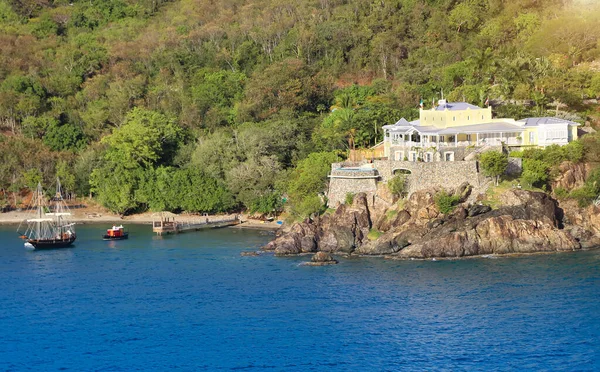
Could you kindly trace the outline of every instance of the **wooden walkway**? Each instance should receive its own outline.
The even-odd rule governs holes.
[[[237,225],[241,222],[237,215],[233,218],[229,217],[225,218],[215,218],[201,217],[193,221],[175,221],[175,215],[160,213],[160,219],[153,221],[153,231],[159,235],[168,234],[175,234],[190,231],[195,231],[212,228],[218,228]]]

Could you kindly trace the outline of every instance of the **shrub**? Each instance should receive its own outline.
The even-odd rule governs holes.
[[[582,187],[572,191],[569,196],[574,199],[577,200],[580,207],[585,207],[591,204],[595,200],[598,195],[593,188],[586,184]]]
[[[524,151],[512,151],[509,153],[509,157],[518,158],[523,158],[524,153],[522,152]]]
[[[292,209],[292,214],[298,217],[306,217],[315,213],[322,213],[325,209],[320,197],[319,193],[325,189],[327,182],[327,176],[331,168],[331,163],[339,161],[338,155],[333,152],[322,152],[318,153],[312,153],[304,159],[299,161],[295,169],[290,173],[287,191]]]
[[[367,238],[370,240],[377,240],[382,234],[383,233],[375,229],[370,229],[369,234],[368,232]]]
[[[479,158],[480,163],[483,171],[485,175],[490,177],[494,177],[496,185],[497,187],[500,176],[505,172],[508,165],[508,157],[504,154],[500,152],[493,151],[489,151],[481,154]]]
[[[345,199],[345,204],[347,205],[351,205],[353,202],[354,197],[354,193],[349,192],[349,193],[346,194]]]
[[[583,143],[579,141],[573,141],[563,147],[562,148],[564,156],[565,156],[566,160],[577,163],[583,160],[584,154],[585,149]]]
[[[600,162],[600,133],[596,133],[592,134],[588,134],[582,137],[580,141],[583,145],[585,157],[585,161],[590,162]]]
[[[589,186],[591,189],[596,195],[600,193],[600,167],[595,169],[588,175],[588,177],[586,180],[585,184]]]
[[[446,214],[451,213],[459,203],[460,199],[458,195],[451,195],[444,191],[442,191],[435,196],[435,201],[436,205],[441,213]]]
[[[401,197],[405,194],[407,190],[406,189],[406,180],[405,176],[400,174],[393,177],[388,183],[388,187],[390,191],[394,196]]]
[[[548,165],[544,162],[540,160],[532,159],[524,159],[523,164],[523,171],[521,176],[521,180],[526,184],[530,186],[541,187],[545,185],[548,180],[549,176],[548,171]]]
[[[542,160],[551,166],[559,165],[562,161],[566,160],[566,155],[565,157],[564,151],[562,147],[558,145],[552,145],[545,148],[542,152]]]
[[[579,162],[583,159],[586,148],[582,142],[578,141],[574,141],[564,146],[552,145],[542,149],[537,148],[527,149],[522,152],[522,157],[526,159],[531,159],[545,162],[550,167],[557,166],[564,161],[568,160],[575,163]],[[514,156],[512,152],[510,156]]]
[[[576,199],[581,207],[587,206],[593,202],[600,194],[600,168],[595,168],[590,174],[586,180],[584,186],[571,192],[570,197]]]
[[[561,187],[557,187],[554,191],[556,198],[560,199],[564,199],[568,197],[569,195],[568,191],[565,189]]]

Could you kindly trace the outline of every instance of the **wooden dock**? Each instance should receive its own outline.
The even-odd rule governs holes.
[[[165,212],[157,214],[159,218],[153,221],[153,231],[159,235],[168,234],[174,234],[205,229],[218,228],[237,225],[241,222],[238,216],[221,218],[197,217],[199,218],[192,221],[176,221],[177,215]]]

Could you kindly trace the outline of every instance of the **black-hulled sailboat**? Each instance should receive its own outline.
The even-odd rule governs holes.
[[[26,247],[28,243],[36,249],[44,249],[63,248],[71,246],[76,239],[76,235],[74,227],[74,223],[70,222],[70,213],[62,196],[62,192],[59,178],[57,180],[57,187],[55,195],[51,198],[50,209],[45,200],[43,189],[39,183],[33,196],[31,205],[32,217],[26,220],[27,228],[25,232],[22,236],[26,241]]]

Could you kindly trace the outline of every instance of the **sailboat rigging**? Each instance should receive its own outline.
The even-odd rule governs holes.
[[[60,181],[57,177],[57,186],[55,195],[50,200],[51,203],[50,208],[46,203],[46,199],[41,184],[39,183],[33,195],[30,209],[33,214],[32,218],[26,220],[27,227],[22,237],[29,244],[37,249],[63,248],[71,246],[76,239],[76,235],[74,227],[74,223],[70,222],[70,212],[62,196],[62,191]]]

